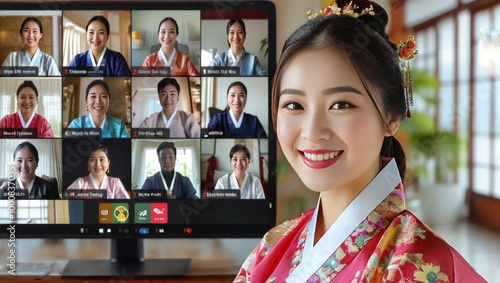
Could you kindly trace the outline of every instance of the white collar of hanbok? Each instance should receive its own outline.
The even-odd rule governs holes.
[[[242,121],[245,113],[243,111],[238,120],[236,120],[236,119],[232,111],[233,110],[229,110],[229,113],[233,123],[235,126],[235,128],[240,128],[241,126]]]
[[[234,188],[230,186],[229,190],[230,189],[240,189],[245,188],[246,182],[248,181],[249,177],[247,172],[245,172],[245,176],[241,185],[241,186],[238,187],[238,186]],[[236,176],[233,171],[233,173],[230,174],[229,179],[230,177],[229,183],[231,184],[233,181],[237,186],[238,184],[238,182]]]
[[[227,53],[228,55],[229,66],[239,66],[240,61],[243,56],[245,52],[244,50],[237,56],[234,55],[230,47]]]
[[[174,119],[174,118],[177,113],[177,109],[175,109],[170,118],[171,119],[167,119],[163,111],[161,111],[163,120],[165,124],[165,127],[168,128],[170,127],[170,125]]]
[[[37,62],[33,62],[37,60],[34,60],[41,52],[39,48],[38,47],[34,54],[32,58],[30,56],[27,48],[22,48],[23,52],[22,53],[25,58],[30,64],[29,66],[31,66],[31,63],[39,63]],[[33,65],[36,66],[38,67],[38,65]]]
[[[93,129],[94,128],[98,128],[95,124],[93,120],[91,115],[89,114],[88,113],[88,118]],[[103,132],[104,131],[104,127],[107,121],[107,115],[105,115],[103,122],[101,124],[100,128]]]
[[[89,177],[93,185],[94,189],[98,190],[102,189],[106,189],[107,185],[107,181],[108,181],[107,175],[105,175],[102,181],[100,186],[99,186],[94,178],[91,173],[89,173]]]
[[[358,195],[348,206],[315,245],[313,245],[317,219],[321,196],[318,201],[317,206],[310,222],[302,256],[301,262],[286,279],[287,283],[305,282],[329,259],[332,253],[338,249],[345,240],[356,228],[395,188],[401,181],[395,159],[392,159]]]
[[[164,63],[165,61],[165,66],[167,66],[171,67],[173,62],[177,55],[177,51],[174,47],[172,54],[169,59],[167,59],[165,54],[164,53],[160,47],[160,50],[158,52],[159,56]]]
[[[103,59],[105,54],[107,51],[107,47],[105,46],[102,53],[101,54],[99,58],[97,64],[96,62],[93,56],[92,57],[92,53],[93,52],[89,51],[89,55],[91,59],[93,66],[94,67],[100,67],[102,60]]]
[[[32,121],[35,116],[35,111],[33,111],[30,117],[27,122],[25,122],[23,117],[21,113],[21,111],[19,111],[18,114],[18,116],[22,125],[23,128],[28,128]]]
[[[33,176],[33,177],[27,189],[28,189],[28,194],[32,192],[31,191],[33,187],[36,176]],[[25,189],[21,179],[18,176],[17,181],[19,183],[19,187],[24,190]]]

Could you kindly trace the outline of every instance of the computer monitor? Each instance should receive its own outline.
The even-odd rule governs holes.
[[[126,1],[0,2],[0,62],[0,186],[0,237],[5,238],[89,238],[112,239],[111,259],[106,261],[70,261],[62,277],[106,277],[124,273],[140,277],[183,276],[190,260],[144,260],[141,240],[149,238],[259,238],[276,223],[276,182],[277,152],[270,111],[270,87],[276,64],[276,15],[274,3],[266,1]]]

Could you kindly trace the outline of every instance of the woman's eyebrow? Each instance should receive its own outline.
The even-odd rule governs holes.
[[[363,95],[363,93],[357,89],[353,87],[349,86],[340,86],[336,87],[333,87],[326,89],[323,91],[323,95],[335,94],[340,93],[344,93],[348,92]],[[301,90],[289,88],[280,91],[280,95],[287,94],[304,96],[305,92]]]

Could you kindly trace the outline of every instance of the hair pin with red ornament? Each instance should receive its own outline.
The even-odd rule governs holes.
[[[410,108],[414,103],[413,96],[412,79],[411,66],[410,61],[413,60],[418,53],[417,46],[414,36],[410,35],[406,41],[401,41],[398,45],[398,56],[400,60],[403,82],[403,86],[406,103],[407,112],[406,117],[411,118],[411,112]]]

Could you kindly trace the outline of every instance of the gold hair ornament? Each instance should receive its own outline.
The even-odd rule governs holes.
[[[400,63],[403,81],[403,85],[407,111],[406,117],[411,118],[411,112],[410,107],[414,105],[412,83],[411,62],[418,53],[417,46],[414,36],[410,35],[406,41],[400,41],[398,45],[398,56],[400,60]]]
[[[322,16],[326,16],[331,14],[342,15],[347,15],[352,17],[357,18],[364,15],[375,15],[375,12],[373,10],[373,6],[371,5],[360,12],[354,11],[360,8],[351,1],[343,7],[338,7],[336,1],[333,1],[333,3],[322,10],[318,12],[313,14],[311,10],[306,13],[309,19],[311,19]]]

